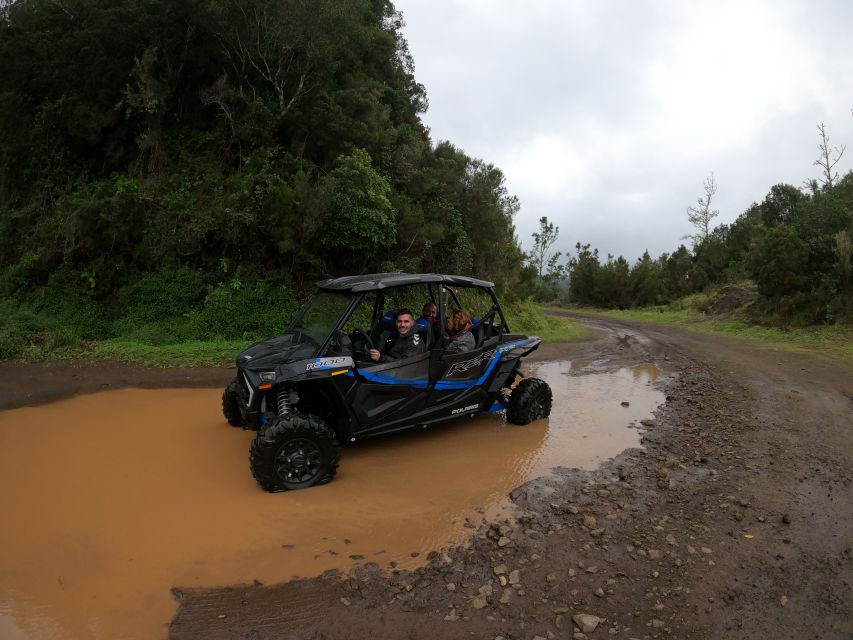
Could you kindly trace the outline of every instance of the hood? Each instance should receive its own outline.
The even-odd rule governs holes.
[[[236,361],[238,367],[256,370],[262,368],[266,369],[304,359],[313,358],[317,349],[317,345],[309,341],[294,343],[295,334],[282,334],[282,335],[267,339],[254,344],[240,354]]]

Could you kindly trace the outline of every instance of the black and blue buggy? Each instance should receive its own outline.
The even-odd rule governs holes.
[[[258,431],[250,447],[250,469],[255,479],[268,492],[299,489],[329,482],[338,470],[341,442],[352,443],[386,434],[424,428],[434,424],[479,413],[505,411],[506,421],[521,425],[550,416],[553,393],[543,380],[523,377],[520,368],[521,359],[539,347],[540,338],[511,333],[491,282],[455,275],[388,273],[335,278],[317,283],[317,291],[295,315],[285,333],[252,345],[236,358],[237,376],[227,385],[222,398],[223,415],[231,425]],[[373,362],[367,352],[395,333],[395,310],[406,307],[418,312],[427,302],[437,305],[437,322],[419,318],[414,327],[427,347],[422,353],[390,362]],[[447,350],[447,338],[442,329],[446,318],[458,308],[471,314],[476,347],[461,354]]]

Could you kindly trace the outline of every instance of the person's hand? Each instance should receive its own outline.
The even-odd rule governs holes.
[[[381,356],[380,352],[376,349],[370,349],[369,352],[369,356],[372,361],[377,362],[379,361]]]

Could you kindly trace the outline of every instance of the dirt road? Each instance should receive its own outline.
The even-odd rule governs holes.
[[[585,343],[542,347],[537,358],[567,358],[593,364],[588,371],[649,362],[677,375],[666,382],[666,402],[646,425],[642,449],[629,450],[593,473],[563,468],[514,490],[515,518],[474,528],[468,546],[431,553],[426,568],[388,573],[370,563],[343,577],[337,574],[278,585],[246,585],[200,590],[173,589],[180,608],[170,627],[171,638],[500,638],[799,638],[851,639],[853,628],[853,364],[814,355],[775,351],[750,343],[687,333],[673,329],[586,318],[598,337]],[[5,407],[27,404],[99,386],[203,384],[228,377],[228,371],[99,370],[51,368],[49,397],[39,396],[40,365],[0,364],[0,397]]]

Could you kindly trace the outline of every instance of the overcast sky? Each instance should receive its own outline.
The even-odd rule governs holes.
[[[824,122],[832,144],[850,146],[837,167],[841,175],[853,168],[853,2],[838,0],[731,2],[540,0],[394,0],[406,21],[404,33],[415,61],[415,78],[426,87],[430,107],[424,118],[434,141],[449,140],[470,155],[495,164],[505,173],[508,190],[522,202],[516,225],[523,248],[529,249],[541,215],[560,227],[557,249],[573,253],[575,242],[590,243],[605,257],[609,252],[635,261],[646,248],[654,256],[675,250],[691,230],[685,211],[703,192],[703,181],[713,170],[718,187],[713,207],[721,211],[715,223],[731,223],[754,201],[762,201],[772,185],[784,182],[800,187],[806,179],[819,177],[816,124]]]

